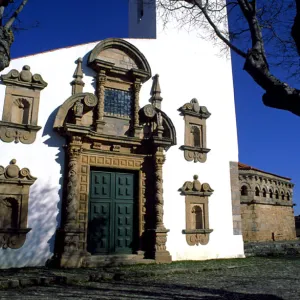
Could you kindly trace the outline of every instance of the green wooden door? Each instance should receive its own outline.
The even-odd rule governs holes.
[[[89,212],[88,247],[88,251],[93,254],[128,253],[132,253],[134,234],[133,222],[134,218],[134,174],[129,173],[98,171],[91,171],[91,178]]]

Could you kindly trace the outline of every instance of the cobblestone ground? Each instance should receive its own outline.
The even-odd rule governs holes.
[[[199,299],[215,300],[219,299],[276,300],[300,300],[300,258],[253,258],[247,259],[193,263],[193,262],[174,264],[166,266],[138,266],[120,269],[125,273],[121,281],[92,282],[80,283],[74,285],[64,285],[38,286],[0,291],[0,299],[128,299],[186,299],[190,300]]]

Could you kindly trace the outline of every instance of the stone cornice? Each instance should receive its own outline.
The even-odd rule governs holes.
[[[283,183],[292,185],[293,188],[294,186],[294,185],[291,181],[284,179],[281,177],[256,171],[252,170],[239,170],[239,175],[243,177],[247,180],[249,179],[245,177],[249,177],[251,178],[256,177],[254,176],[260,177],[263,179],[271,180]]]

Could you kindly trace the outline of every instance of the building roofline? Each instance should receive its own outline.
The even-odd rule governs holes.
[[[67,49],[79,46],[87,45],[91,44],[98,43],[106,39],[105,37],[104,39],[92,41],[93,42],[88,42],[77,44],[67,46],[63,47],[60,47],[43,51],[30,54],[22,56],[15,57],[11,59],[11,61],[22,58],[24,58],[37,55],[48,53],[60,50]],[[122,38],[120,39],[127,40],[154,40],[150,38],[130,38],[126,37],[128,38]]]
[[[250,166],[249,165],[238,162],[238,169],[241,170],[246,170],[250,171],[250,170],[259,172],[270,175],[278,177],[283,179],[291,181],[290,180],[292,179],[287,177],[282,176],[272,173],[261,170],[254,167]]]

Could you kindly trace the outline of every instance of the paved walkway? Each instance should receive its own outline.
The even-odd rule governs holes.
[[[55,274],[62,280],[60,284],[50,283],[46,285],[18,287],[0,290],[0,299],[127,299],[186,299],[191,300],[202,299],[215,300],[219,299],[276,300],[300,300],[300,258],[294,257],[285,258],[254,258],[230,260],[219,260],[200,262],[185,262],[168,265],[154,265],[127,267],[110,270],[110,274],[94,269],[87,269],[60,271],[35,270],[36,274],[41,271],[45,279],[49,273],[49,278]],[[4,280],[4,271],[0,271],[0,280]],[[31,273],[24,271],[23,275]],[[63,284],[64,279],[69,284]],[[21,272],[15,275],[16,279]],[[11,271],[9,278],[13,275]]]

